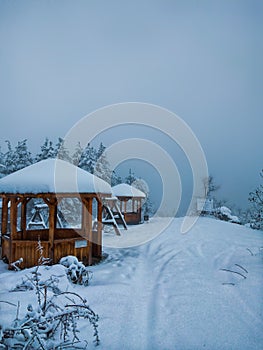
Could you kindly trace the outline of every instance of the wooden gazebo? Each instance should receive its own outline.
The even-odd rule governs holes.
[[[139,224],[142,220],[141,216],[142,208],[143,201],[146,197],[145,193],[130,185],[123,183],[112,187],[113,196],[117,197],[119,202],[119,206],[120,210],[123,215],[125,220],[128,225]]]
[[[38,265],[39,253],[37,246],[39,242],[43,248],[43,256],[50,259],[52,264],[57,263],[63,256],[74,255],[86,265],[92,264],[93,260],[101,259],[102,249],[102,198],[111,196],[112,192],[109,184],[95,176],[67,162],[57,159],[50,159],[41,161],[0,179],[0,195],[2,199],[1,237],[2,245],[2,259],[9,263],[10,269],[13,263],[22,258],[21,268],[30,267]],[[80,224],[75,227],[61,227],[57,222],[58,207],[61,201],[71,199],[78,203],[79,207]],[[46,228],[40,227],[32,227],[28,225],[28,206],[32,206],[31,199],[35,202],[41,201],[47,207],[48,215]],[[94,220],[98,223],[93,225]]]

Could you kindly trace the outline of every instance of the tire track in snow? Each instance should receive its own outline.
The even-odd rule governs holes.
[[[139,254],[128,266],[129,270],[133,270],[133,275],[126,274],[127,286],[130,297],[121,313],[121,322],[129,323],[129,329],[134,335],[133,344],[126,344],[126,349],[155,349],[157,344],[160,340],[158,330],[159,328],[160,316],[164,311],[164,304],[163,300],[165,297],[160,289],[163,285],[162,277],[166,268],[170,265],[171,261],[175,259],[179,252],[178,251],[162,260],[161,263],[153,264],[158,258],[158,254],[163,254],[165,250],[169,248],[171,254],[170,247],[160,247],[151,242],[146,245],[139,247]],[[124,339],[125,335],[123,335],[124,344],[126,339]]]

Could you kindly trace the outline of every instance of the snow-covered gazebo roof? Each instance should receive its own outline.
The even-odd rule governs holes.
[[[145,193],[130,185],[123,183],[121,184],[119,184],[113,187],[112,186],[113,195],[117,197],[138,198],[144,198],[146,197]]]
[[[109,184],[103,180],[72,164],[59,159],[47,159],[34,164],[13,173],[5,177],[0,179],[0,193],[21,194],[27,193],[27,194],[50,193],[94,193],[113,194]]]

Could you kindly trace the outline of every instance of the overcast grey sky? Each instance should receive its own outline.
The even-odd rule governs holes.
[[[263,165],[262,157],[263,143],[262,133],[263,125],[262,109],[263,99],[263,39],[263,0],[199,0],[163,0],[157,1],[91,0],[0,0],[0,87],[1,143],[4,151],[4,140],[9,139],[14,143],[28,137],[30,148],[34,151],[38,149],[46,136],[52,139],[62,136],[82,117],[96,109],[114,103],[130,101],[148,102],[169,109],[185,120],[197,136],[205,152],[210,172],[221,186],[220,196],[240,206],[246,206],[248,194],[259,182],[259,172]],[[111,138],[105,134],[105,145]]]

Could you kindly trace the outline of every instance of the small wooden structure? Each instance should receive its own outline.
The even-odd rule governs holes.
[[[126,231],[127,229],[127,225],[124,216],[121,212],[117,202],[118,201],[117,197],[112,197],[110,198],[105,198],[103,201],[103,217],[102,221],[103,225],[112,225],[117,235],[120,235],[119,225],[123,226]]]
[[[48,159],[32,165],[0,179],[0,195],[2,199],[2,215],[1,224],[2,258],[10,265],[21,258],[23,258],[20,268],[31,267],[38,264],[39,254],[37,247],[39,240],[43,248],[43,256],[50,259],[52,264],[58,263],[61,258],[68,255],[74,255],[86,265],[92,264],[93,259],[100,259],[102,252],[102,198],[111,196],[111,187],[106,182],[87,172],[67,162],[57,159]],[[61,227],[57,222],[58,204],[65,198],[78,198],[81,206],[81,226],[76,228]],[[31,199],[41,201],[48,206],[48,218],[47,227],[31,228],[27,224],[27,206]],[[93,220],[97,220],[96,231],[93,227]],[[94,200],[97,205],[94,209]]]
[[[123,183],[112,187],[113,195],[117,197],[119,202],[119,207],[121,212],[124,216],[125,221],[128,225],[137,224],[142,222],[141,214],[142,216],[142,207],[143,201],[146,197],[145,193],[130,185]]]

